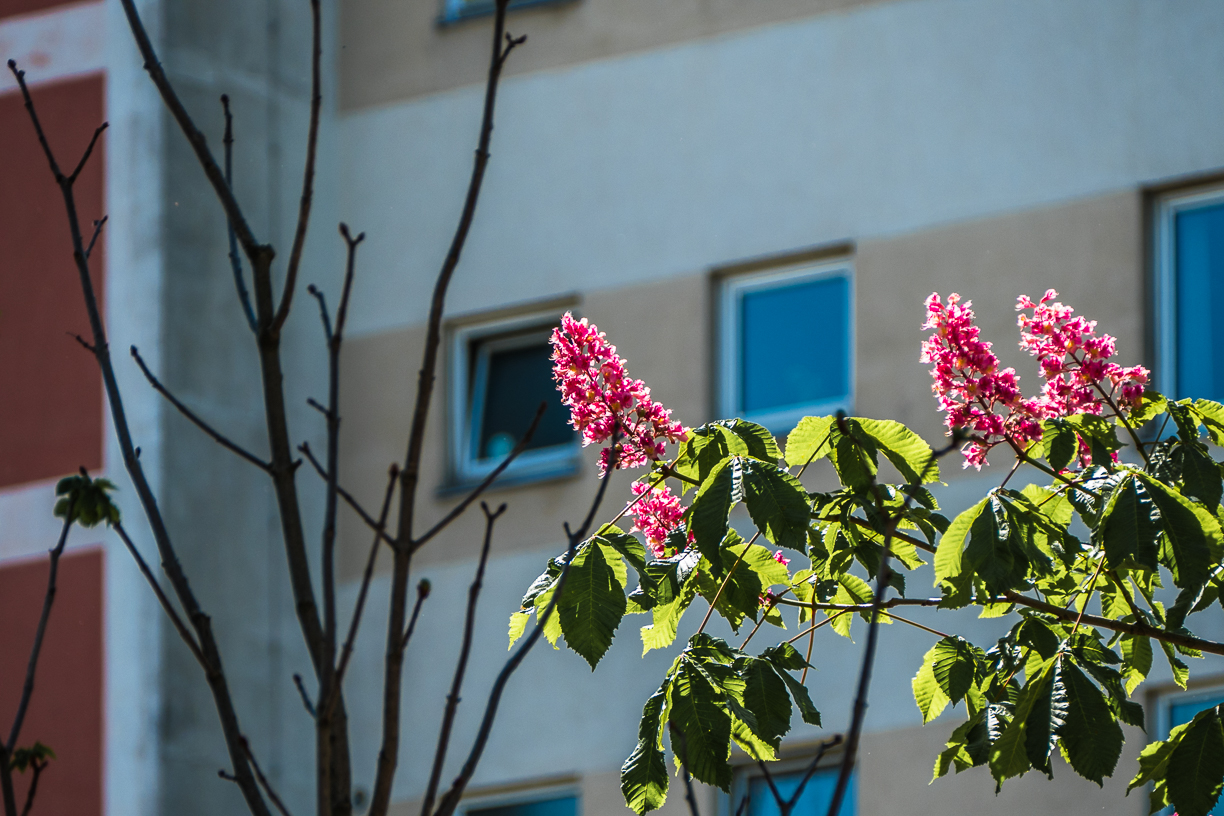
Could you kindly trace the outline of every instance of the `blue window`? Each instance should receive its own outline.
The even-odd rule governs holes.
[[[465,807],[465,816],[578,816],[578,798],[573,795],[563,795],[551,798],[514,802],[485,807]]]
[[[780,810],[764,776],[745,773],[733,788],[730,813],[734,814],[740,810],[742,796],[748,795],[747,804],[743,811],[743,816],[780,816]],[[826,816],[838,779],[839,767],[834,765],[819,770],[809,779],[792,812],[792,816]],[[780,796],[789,800],[806,772],[806,767],[786,772],[772,772],[774,783]],[[856,798],[857,774],[852,772],[849,785],[838,812],[840,816],[853,816],[857,813]],[[756,771],[754,767],[744,771]]]
[[[495,9],[494,0],[443,0],[441,20],[445,23],[455,22],[473,17],[491,14]],[[562,2],[566,2],[570,0],[510,0],[509,9],[535,5],[554,4]]]
[[[853,297],[851,268],[845,263],[726,279],[722,286],[721,405],[723,415],[739,416],[761,423],[776,433],[785,433],[804,415],[820,415],[851,409],[853,384]]]
[[[530,426],[542,401],[547,407],[529,443],[505,473],[509,479],[544,478],[574,471],[578,455],[578,438],[567,422],[569,415],[552,380],[550,333],[559,316],[537,316],[457,329],[452,339],[451,392],[451,435],[453,481],[463,484],[481,479],[498,466],[513,449]]]
[[[1157,340],[1159,389],[1178,398],[1188,397],[1224,400],[1224,190],[1165,198],[1157,209]]]

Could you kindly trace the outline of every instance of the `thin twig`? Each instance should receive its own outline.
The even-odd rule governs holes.
[[[716,606],[729,583],[736,569],[742,561],[751,546],[761,534],[759,529],[743,548],[720,585],[714,597],[710,602],[709,607],[697,631],[698,634],[702,632],[709,621]]]
[[[94,221],[94,230],[85,252],[85,256],[88,261],[91,256],[97,241],[102,233],[104,227],[108,220],[109,216],[105,215],[102,218]]]
[[[601,505],[610,479],[605,478],[601,481],[586,521],[578,531],[570,535],[565,564],[557,580],[552,597],[543,611],[537,614],[536,624],[499,673],[492,687],[478,733],[462,770],[440,802],[432,816],[452,816],[479,762],[487,743],[504,689],[511,676],[538,640],[561,598],[577,548]]]
[[[30,765],[32,772],[32,777],[30,785],[28,789],[24,806],[21,812],[21,816],[28,816],[32,807],[36,794],[40,777],[42,773],[46,768],[48,764],[47,760],[32,759]]]
[[[74,184],[86,165],[100,137],[108,128],[108,123],[105,122],[96,128],[86,149],[72,173],[67,177],[67,183],[70,185]]]
[[[271,465],[232,441],[215,429],[179,400],[173,393],[169,391],[149,369],[138,351],[137,347],[133,345],[130,350],[131,355],[152,387],[168,401],[185,417],[220,445],[267,472]]]
[[[342,687],[344,675],[350,660],[372,578],[377,555],[382,541],[381,531],[385,528],[396,481],[398,477],[398,466],[394,464],[389,469],[388,484],[378,522],[379,532],[376,532],[364,570],[361,584],[347,635],[341,650],[334,687],[337,691],[328,702],[329,709],[333,699],[338,699],[339,691]]]
[[[387,533],[385,529],[360,503],[351,493],[341,486],[337,486],[337,493],[360,517],[364,523],[384,541],[394,549],[397,545],[396,540]],[[298,446],[298,450],[304,455],[318,475],[326,481],[327,477],[327,471],[314,455],[308,443],[303,443]]]
[[[5,747],[9,755],[14,751],[34,689],[36,671],[47,626],[57,591],[58,564],[65,547],[68,534],[74,520],[74,510],[70,501],[57,543],[49,553],[49,570],[47,587],[44,594],[43,605],[28,660],[26,673],[21,695]]]
[[[782,811],[781,816],[790,816],[799,800],[807,784],[818,769],[819,763],[828,749],[839,745],[843,738],[841,734],[837,734],[830,738],[820,743],[815,754],[798,785]]]
[[[243,743],[248,758],[255,773],[257,780],[264,790],[273,804],[283,816],[292,816],[281,799],[274,790],[262,770],[249,744],[249,741],[244,738]]]
[[[418,582],[417,591],[417,598],[402,640],[402,648],[406,650],[415,628],[423,603],[429,596],[431,589],[430,582],[426,579],[422,579]]]
[[[232,220],[227,217],[227,238],[229,246],[228,254],[239,300],[243,313],[252,332],[258,334],[259,328],[246,285],[237,239]],[[225,123],[223,142],[224,152],[224,171],[226,184],[232,192],[233,182],[232,172],[233,144],[233,119],[229,104],[229,96],[224,94],[221,97]]]
[[[299,673],[293,673],[293,679],[301,700],[305,709],[310,716],[312,720],[317,718],[317,711],[315,706],[311,701],[302,677]]]
[[[495,522],[506,510],[506,504],[502,503],[496,511],[491,511],[486,503],[482,501],[481,506],[485,519],[485,533],[474,579],[469,589],[467,610],[459,655],[443,715],[433,761],[421,809],[422,816],[428,816],[433,806],[448,748],[450,735],[460,700],[460,695],[472,644],[478,599],[483,586],[484,575],[489,555]]]
[[[548,404],[542,400],[529,427],[506,458],[474,489],[444,517],[421,536],[412,542],[412,549],[418,549],[447,527],[457,518],[483,493],[491,486],[494,482],[527,447],[535,433]]]
[[[113,527],[153,591],[157,599],[181,638],[191,651],[199,664],[207,670],[208,666],[199,644],[179,615],[172,602],[165,593],[156,577],[120,522]]]

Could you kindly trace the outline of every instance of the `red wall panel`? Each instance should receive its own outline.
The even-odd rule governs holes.
[[[0,487],[59,476],[81,468],[100,469],[102,458],[103,409],[101,379],[94,360],[71,335],[91,336],[73,258],[64,206],[18,94],[0,94]],[[40,119],[61,164],[71,171],[103,116],[103,77],[94,76],[35,87],[33,92]],[[76,185],[76,197],[83,230],[90,231],[93,220],[102,217],[104,144],[99,145]],[[101,295],[103,246],[101,240],[93,255],[94,283]]]
[[[17,745],[30,747],[36,740],[52,748],[57,756],[41,776],[32,813],[38,816],[101,816],[102,808],[103,714],[103,555],[100,547],[66,553],[60,561],[56,596],[43,645],[32,699]],[[7,736],[21,692],[27,663],[46,587],[49,559],[43,558],[0,567],[0,692],[0,728]],[[15,775],[19,808],[25,798],[30,772]]]
[[[64,4],[63,0],[0,0],[0,19],[15,15],[47,10]]]

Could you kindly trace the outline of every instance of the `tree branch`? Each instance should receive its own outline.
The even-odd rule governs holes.
[[[21,696],[5,746],[7,754],[11,755],[15,748],[33,692],[37,667],[48,622],[57,591],[57,577],[59,560],[63,552],[69,531],[74,520],[74,510],[70,503],[57,542],[49,554],[49,575],[42,608],[29,658]]]
[[[180,413],[221,446],[267,472],[271,465],[232,441],[215,429],[178,399],[173,393],[169,391],[149,369],[138,351],[137,347],[133,345],[130,349],[131,355],[152,387],[176,408]]]
[[[180,636],[203,669],[208,670],[208,664],[195,637],[191,634],[146,562],[135,546],[122,524],[115,524],[114,528],[152,589],[160,604]]]
[[[92,253],[97,241],[101,234],[104,227],[108,220],[108,216],[104,215],[101,219],[94,221],[94,230],[85,252],[85,256],[87,260],[91,257]]]
[[[48,762],[44,760],[33,759],[30,764],[32,772],[32,777],[30,786],[28,790],[24,806],[21,812],[21,816],[28,816],[32,807],[36,794],[40,777],[43,771],[47,766]]]
[[[227,216],[227,238],[229,246],[228,254],[238,296],[243,313],[252,332],[258,334],[259,328],[245,282],[236,234],[231,220]],[[222,94],[221,99],[225,123],[225,127],[223,140],[225,169],[225,183],[232,190],[233,119],[230,109],[228,95]]]
[[[460,700],[460,695],[472,644],[478,598],[483,586],[483,579],[489,555],[493,530],[496,520],[506,511],[506,504],[502,503],[496,511],[491,511],[485,502],[480,502],[485,518],[485,534],[474,580],[469,589],[467,610],[461,647],[440,728],[437,745],[425,794],[422,802],[421,815],[428,816],[433,806],[447,752],[450,735]]]
[[[63,198],[73,247],[73,254],[93,336],[94,354],[100,368],[116,435],[125,466],[149,523],[167,575],[196,632],[209,668],[206,673],[237,780],[249,808],[254,816],[271,816],[241,748],[238,720],[208,616],[202,611],[183,572],[155,497],[145,475],[132,439],[109,351],[108,343],[85,252],[71,179],[63,175],[43,132],[22,72],[18,70],[14,61],[10,60],[9,66],[17,80],[27,110]],[[134,10],[130,0],[123,0],[125,7]]]
[[[360,503],[354,496],[341,486],[337,486],[337,493],[359,516],[365,524],[393,549],[397,546],[396,540],[386,533],[385,529]],[[318,475],[326,481],[328,477],[327,471],[315,456],[308,443],[303,443],[298,446],[298,450],[304,455]]]

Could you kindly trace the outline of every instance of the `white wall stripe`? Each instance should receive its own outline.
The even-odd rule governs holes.
[[[7,18],[0,21],[0,62],[5,64],[0,76],[0,94],[16,92],[17,86],[6,64],[12,58],[25,73],[30,86],[103,71],[105,64],[105,25],[104,2],[92,1],[60,6],[47,11]]]

